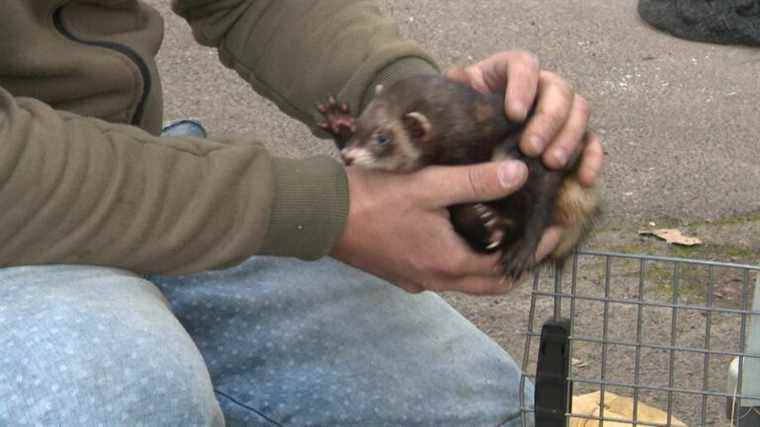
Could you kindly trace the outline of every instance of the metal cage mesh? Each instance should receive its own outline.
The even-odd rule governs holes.
[[[721,426],[738,425],[739,418],[747,415],[735,402],[752,396],[742,394],[742,376],[748,361],[758,362],[760,355],[747,353],[746,342],[750,322],[760,313],[752,308],[753,279],[756,275],[760,287],[760,266],[743,265],[675,258],[586,251],[577,254],[562,267],[535,274],[522,365],[524,381],[534,381],[537,363],[541,324],[550,319],[570,321],[569,351],[570,361],[569,378],[575,396],[599,391],[599,413],[588,415],[565,408],[567,425],[601,425],[617,422],[635,426],[677,425],[676,419],[690,426]],[[633,408],[630,416],[622,418],[605,407],[612,393],[632,399]],[[639,408],[642,404],[658,408],[667,414],[664,424],[639,420]],[[524,426],[535,411],[532,402],[521,396]],[[738,366],[738,375],[733,387],[728,379],[730,365]]]

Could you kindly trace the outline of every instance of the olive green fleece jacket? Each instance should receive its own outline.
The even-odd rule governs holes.
[[[0,0],[0,266],[67,263],[115,266],[143,273],[184,273],[232,265],[256,253],[313,259],[326,255],[342,231],[349,207],[347,181],[342,167],[328,156],[297,160],[272,157],[260,144],[247,141],[214,141],[191,138],[158,138],[162,117],[161,85],[154,60],[162,40],[163,22],[156,10],[136,0]],[[355,110],[366,103],[376,83],[388,83],[412,74],[437,72],[435,64],[415,45],[402,39],[392,23],[369,1],[338,0],[174,0],[173,9],[188,21],[198,42],[217,48],[221,62],[237,71],[260,94],[274,101],[284,112],[316,129],[319,116],[314,103],[336,93]]]

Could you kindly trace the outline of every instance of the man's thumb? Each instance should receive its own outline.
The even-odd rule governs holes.
[[[442,167],[430,167],[422,170],[428,175],[423,177],[424,184],[429,200],[437,207],[450,206],[456,204],[493,200],[505,197],[519,189],[526,181],[528,174],[527,166],[517,159],[464,166]]]

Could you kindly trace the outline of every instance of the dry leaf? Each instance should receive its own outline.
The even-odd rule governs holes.
[[[686,246],[691,246],[700,245],[703,243],[699,238],[685,236],[680,230],[674,229],[655,229],[653,230],[645,230],[639,231],[639,235],[653,235],[668,242],[668,243]]]
[[[603,418],[620,419],[620,421],[604,421],[604,427],[631,427],[633,422],[633,398],[623,397],[610,392],[605,392]],[[573,397],[573,414],[594,417],[600,417],[600,391],[584,395]],[[665,425],[667,421],[667,413],[658,409],[650,407],[639,401],[637,408],[637,421],[642,422]],[[570,427],[599,427],[599,421],[590,419],[571,417]],[[677,427],[688,427],[683,422],[671,416],[671,425]]]
[[[575,358],[572,358],[571,363],[572,361],[572,366],[576,368],[583,368],[588,366],[588,363],[579,359]]]

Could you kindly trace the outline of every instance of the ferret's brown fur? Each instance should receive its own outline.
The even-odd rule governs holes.
[[[508,121],[504,114],[504,96],[484,95],[463,84],[435,76],[418,76],[401,80],[388,88],[380,90],[355,121],[345,105],[340,105],[333,99],[318,108],[327,120],[322,127],[333,135],[346,163],[368,168],[402,172],[411,172],[428,165],[457,165],[478,163],[510,157],[524,161],[529,168],[529,177],[525,185],[515,193],[503,199],[491,202],[450,206],[452,224],[474,249],[481,251],[501,250],[506,274],[515,279],[536,265],[534,255],[543,232],[549,225],[555,224],[564,227],[563,239],[546,260],[562,260],[568,255],[585,235],[598,211],[600,200],[596,189],[579,185],[576,158],[565,171],[548,170],[540,160],[525,156],[519,150],[517,143],[524,125]]]

